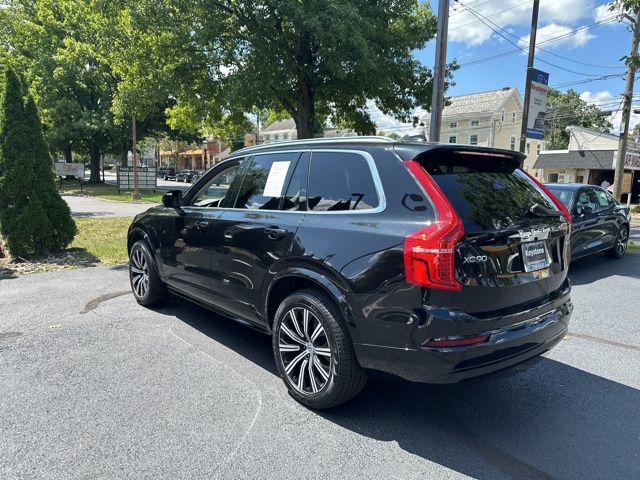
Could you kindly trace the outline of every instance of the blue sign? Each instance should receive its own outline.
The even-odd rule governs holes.
[[[531,77],[527,131],[527,137],[542,140],[544,137],[544,126],[546,111],[546,105],[548,88],[549,74],[532,68]]]

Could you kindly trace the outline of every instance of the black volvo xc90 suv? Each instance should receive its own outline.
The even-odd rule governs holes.
[[[565,336],[572,308],[567,274],[570,252],[571,217],[564,206],[540,184],[518,168],[523,156],[516,152],[457,145],[405,144],[382,138],[359,137],[290,142],[244,149],[211,169],[184,194],[173,191],[164,195],[163,204],[135,217],[128,234],[131,288],[139,304],[150,306],[163,302],[169,291],[270,333],[278,371],[294,399],[312,408],[328,408],[350,399],[361,390],[368,374],[377,373],[419,382],[450,383],[513,366],[549,350]]]

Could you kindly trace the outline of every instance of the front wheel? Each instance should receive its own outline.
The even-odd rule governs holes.
[[[627,250],[628,243],[629,237],[629,228],[626,226],[622,226],[616,238],[615,246],[606,252],[610,258],[618,259],[622,258],[625,254]]]
[[[349,335],[338,311],[334,304],[324,293],[313,290],[303,290],[294,293],[285,299],[276,312],[273,331],[273,348],[278,371],[286,385],[291,396],[300,403],[310,408],[325,409],[346,402],[360,392],[366,381],[366,377],[355,356]]]
[[[153,256],[147,244],[144,240],[138,240],[132,247],[130,252],[129,271],[130,283],[134,297],[138,303],[144,306],[156,306],[163,302],[167,297],[167,293],[166,288],[159,276]]]

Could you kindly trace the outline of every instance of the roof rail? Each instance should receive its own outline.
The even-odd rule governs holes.
[[[352,136],[348,137],[324,137],[309,139],[303,139],[279,142],[275,142],[248,147],[233,152],[233,155],[269,148],[284,146],[288,146],[311,143],[315,144],[330,143],[344,143],[348,142],[365,144],[370,143],[396,143],[396,140],[382,136]]]

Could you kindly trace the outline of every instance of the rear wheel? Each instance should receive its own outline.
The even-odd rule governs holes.
[[[611,258],[619,259],[623,257],[626,253],[628,244],[629,236],[629,228],[626,226],[622,226],[618,234],[614,247],[607,251],[607,255]]]
[[[273,349],[279,373],[286,385],[290,394],[295,400],[308,407],[318,409],[326,409],[348,401],[360,392],[366,381],[366,376],[357,361],[350,339],[338,310],[330,299],[323,293],[313,290],[304,290],[294,293],[285,299],[276,312],[273,331]]]
[[[144,306],[153,306],[161,304],[167,297],[167,291],[157,272],[156,264],[149,248],[144,240],[138,240],[132,247],[130,252],[129,273],[131,286],[134,297],[138,303]]]

